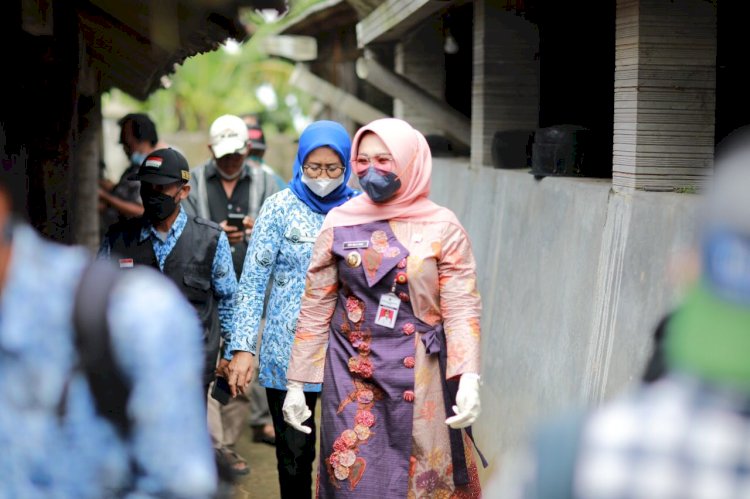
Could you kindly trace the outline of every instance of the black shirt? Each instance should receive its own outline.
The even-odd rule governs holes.
[[[128,167],[122,174],[118,182],[111,190],[111,194],[116,197],[126,201],[141,204],[142,202],[140,195],[140,181],[129,180],[130,175],[137,173],[141,165],[132,163]],[[102,214],[102,231],[105,232],[112,224],[126,219],[117,209],[110,205],[108,205]]]
[[[211,162],[205,166],[206,180],[206,189],[210,218],[214,222],[219,223],[227,219],[229,212],[246,215],[250,213],[249,202],[249,189],[252,178],[246,165],[243,165],[243,169],[230,198],[228,198],[221,182],[221,178],[216,169],[215,163]],[[238,281],[240,279],[248,242],[244,240],[231,246],[233,264]]]

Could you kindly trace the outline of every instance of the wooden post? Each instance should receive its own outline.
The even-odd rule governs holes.
[[[714,5],[704,0],[682,0],[676,3],[665,0],[617,0],[617,6],[613,173],[613,188],[620,189],[672,190],[676,188],[702,186],[711,173],[713,163],[716,73],[716,14]]]
[[[74,181],[71,187],[71,219],[73,243],[85,246],[93,251],[97,249],[100,243],[100,220],[98,210],[98,190],[99,168],[101,156],[100,141],[102,130],[101,101],[99,97],[82,96],[79,99],[79,115],[80,133],[76,147],[74,157],[73,175]]]
[[[537,56],[539,48],[539,35],[535,25],[504,9],[504,2],[477,0],[474,5],[474,40],[472,106],[472,125],[471,164],[478,166],[492,166],[491,148],[495,131],[526,130],[532,131],[538,127],[539,117],[539,62]]]
[[[442,20],[438,17],[431,17],[415,28],[397,43],[395,49],[395,73],[400,75],[416,85],[426,93],[442,101],[445,94],[445,57],[443,49],[444,39],[442,31]],[[444,124],[436,122],[412,106],[410,101],[402,99],[394,99],[394,116],[403,119],[426,135],[440,132]]]

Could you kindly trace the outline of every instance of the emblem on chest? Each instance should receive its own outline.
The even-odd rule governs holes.
[[[360,267],[362,260],[361,256],[358,251],[353,251],[348,253],[346,258],[346,262],[349,267],[353,268]]]

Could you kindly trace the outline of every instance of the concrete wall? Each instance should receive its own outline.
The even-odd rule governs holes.
[[[652,330],[661,316],[677,301],[679,289],[667,272],[671,262],[690,248],[698,198],[694,195],[635,191],[628,194],[613,193],[610,180],[555,178],[536,179],[525,170],[500,170],[488,168],[468,168],[468,158],[460,160],[435,159],[432,199],[454,210],[470,235],[478,265],[478,279],[483,298],[483,381],[482,396],[483,412],[475,428],[478,444],[491,463],[490,471],[500,465],[501,456],[513,450],[536,422],[570,406],[601,402],[638,380],[650,351]]]

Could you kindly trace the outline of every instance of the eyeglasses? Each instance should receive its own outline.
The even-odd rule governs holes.
[[[376,155],[372,157],[361,155],[356,158],[352,163],[353,168],[357,169],[358,172],[368,168],[371,165],[380,170],[389,170],[394,161],[392,157],[388,155]]]
[[[338,178],[344,172],[344,167],[339,164],[328,164],[324,165],[315,163],[309,163],[302,166],[305,172],[310,178],[318,178],[322,172],[326,172],[327,176],[332,179]]]

